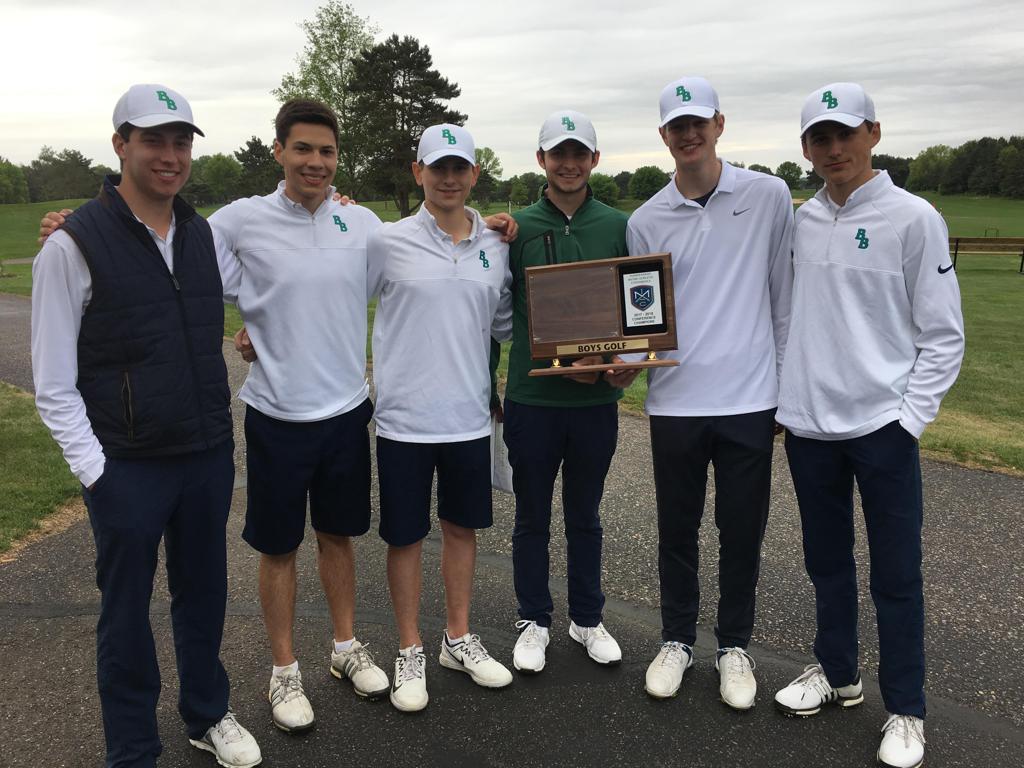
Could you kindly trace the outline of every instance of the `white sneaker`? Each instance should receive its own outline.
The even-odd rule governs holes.
[[[251,768],[260,764],[262,759],[260,748],[251,734],[237,722],[234,714],[228,711],[217,724],[211,727],[201,739],[190,739],[190,743],[196,748],[213,753],[220,765],[229,768]]]
[[[538,625],[534,620],[519,620],[515,625],[520,633],[513,650],[513,662],[515,669],[525,673],[539,673],[545,667],[545,650],[549,642],[549,629]]]
[[[389,691],[389,683],[386,673],[375,664],[367,646],[355,639],[349,650],[338,653],[332,651],[330,671],[333,676],[339,679],[349,679],[353,686],[353,690],[359,695],[373,700],[381,697]]]
[[[569,631],[570,637],[584,646],[590,658],[599,663],[607,665],[620,663],[622,658],[621,649],[616,641],[604,627],[602,622],[595,627],[580,627],[571,621]]]
[[[673,697],[678,693],[685,670],[693,665],[692,648],[680,642],[670,641],[663,643],[661,649],[646,671],[645,682],[645,691],[654,698],[668,698]]]
[[[268,696],[272,709],[272,718],[274,725],[286,732],[306,730],[314,725],[314,714],[310,703],[303,690],[300,671],[296,670],[292,672],[287,671],[272,675]]]
[[[467,673],[479,685],[490,688],[500,688],[509,685],[513,679],[510,671],[489,655],[478,635],[468,633],[450,643],[445,631],[439,658],[440,664],[444,667]]]
[[[737,710],[748,710],[754,706],[757,687],[753,671],[756,667],[756,663],[744,649],[737,647],[719,649],[725,652],[716,658],[716,667],[720,676],[720,696],[724,703]]]
[[[776,705],[783,713],[798,716],[810,716],[818,713],[824,704],[834,702],[844,708],[853,707],[863,702],[863,688],[859,673],[854,683],[834,689],[827,679],[820,664],[813,664],[805,667],[804,672],[791,683],[776,693],[775,698]]]
[[[420,711],[426,707],[429,699],[426,687],[425,670],[425,658],[422,646],[411,646],[401,650],[395,661],[395,670],[389,698],[392,704],[401,711],[408,712]]]
[[[924,722],[921,718],[907,715],[890,715],[882,729],[882,738],[877,754],[877,759],[880,764],[889,768],[918,768],[923,765],[925,739],[923,730]]]

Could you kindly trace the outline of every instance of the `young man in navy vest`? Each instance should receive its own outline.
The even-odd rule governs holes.
[[[148,614],[160,540],[164,538],[180,691],[179,710],[194,746],[214,753],[221,765],[248,768],[261,762],[259,746],[228,709],[229,683],[219,657],[226,603],[225,529],[234,477],[230,396],[222,353],[223,317],[222,288],[210,226],[176,195],[189,178],[194,125],[190,106],[181,95],[161,85],[134,85],[115,105],[113,147],[122,163],[122,175],[107,177],[97,198],[80,207],[44,245],[33,266],[32,356],[37,407],[82,485],[96,544],[97,583],[103,597],[97,631],[97,672],[109,766],[154,766],[161,749],[155,717],[161,682]]]

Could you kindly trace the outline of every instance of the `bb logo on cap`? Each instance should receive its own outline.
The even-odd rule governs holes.
[[[676,94],[682,102],[686,102],[690,101],[692,97],[690,92],[683,85],[679,85],[676,90]]]
[[[442,137],[446,139],[449,145],[454,145],[458,143],[455,137],[449,129],[442,129]]]
[[[561,120],[561,124],[565,126],[566,130],[571,131],[575,131],[575,125],[573,121],[567,116],[563,116]]]
[[[174,100],[169,97],[166,91],[158,90],[156,93],[158,100],[166,103],[167,109],[172,110],[177,110],[177,106]]]
[[[826,104],[828,109],[833,109],[837,107],[839,103],[837,98],[834,97],[831,90],[825,90],[822,95],[821,102]]]

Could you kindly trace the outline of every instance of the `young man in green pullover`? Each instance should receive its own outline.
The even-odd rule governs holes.
[[[548,179],[538,202],[513,215],[519,225],[519,236],[510,246],[513,304],[513,334],[504,407],[504,435],[513,472],[516,512],[513,540],[514,578],[521,632],[514,649],[514,666],[522,672],[535,673],[543,669],[553,606],[548,584],[550,519],[554,482],[561,467],[563,509],[568,551],[569,634],[601,665],[621,662],[621,649],[602,624],[603,595],[600,585],[602,534],[599,511],[604,482],[617,442],[617,402],[623,393],[594,374],[528,378],[529,369],[546,364],[531,361],[527,317],[525,267],[626,256],[626,215],[595,200],[587,182],[599,159],[593,125],[584,114],[566,109],[549,115],[541,128],[537,158]],[[601,358],[586,358],[578,363],[599,363]]]

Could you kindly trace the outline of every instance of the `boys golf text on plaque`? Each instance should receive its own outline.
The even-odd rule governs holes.
[[[670,253],[645,255],[533,267],[525,269],[531,355],[534,360],[549,359],[552,367],[530,370],[529,376],[577,374],[592,371],[621,370],[678,365],[678,361],[657,359],[655,351],[677,349],[674,300]],[[635,352],[648,352],[647,360],[626,363],[577,366],[563,365],[563,360],[596,355],[608,356]]]

